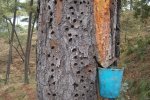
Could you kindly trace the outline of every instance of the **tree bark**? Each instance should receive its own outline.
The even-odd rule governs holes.
[[[96,64],[94,59],[95,53],[94,47],[95,43],[94,33],[93,16],[93,5],[92,1],[88,0],[84,1],[80,0],[75,1],[71,0],[66,1],[66,0],[53,0],[48,1],[40,1],[40,9],[38,26],[38,35],[37,54],[38,62],[37,66],[38,98],[40,100],[96,100],[97,96],[96,95],[96,83],[95,85],[96,77]]]
[[[39,5],[38,10],[39,14],[38,21],[38,30],[37,53],[37,91],[39,100],[97,100],[97,90],[96,69],[98,65],[94,59],[96,55],[98,55],[96,48],[95,30],[94,13],[94,1],[90,0],[38,0]],[[112,22],[115,19],[116,23],[111,25],[111,31],[116,31],[111,34],[118,34],[117,33],[117,19],[116,19],[118,13],[113,12],[111,16]],[[116,35],[113,35],[113,37],[118,38]],[[114,7],[113,11],[118,9]],[[112,0],[116,3],[118,1]]]

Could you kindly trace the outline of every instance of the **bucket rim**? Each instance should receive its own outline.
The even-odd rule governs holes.
[[[124,68],[113,67],[109,68],[102,68],[98,67],[99,70],[124,70]]]

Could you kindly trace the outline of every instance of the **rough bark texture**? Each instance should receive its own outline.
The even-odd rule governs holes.
[[[97,64],[94,58],[96,54],[95,45],[96,45],[95,38],[95,33],[94,28],[95,30],[94,13],[94,7],[93,5],[95,1],[91,0],[39,0],[39,7],[38,31],[37,54],[37,85],[38,99],[41,100],[97,100],[97,95],[96,97],[97,92],[96,85],[97,85],[96,80],[96,70]],[[118,41],[119,37],[118,13],[118,8],[117,4],[118,4],[117,0],[111,0],[109,7],[110,11],[110,33],[114,40],[111,40],[113,46],[114,44],[115,55],[117,58],[119,53],[117,52],[119,43]]]
[[[120,14],[121,4],[121,0],[112,0],[112,2],[110,6],[112,7],[110,8],[111,14],[111,33],[113,34],[115,42],[114,40],[112,43],[115,44],[115,50],[114,48],[115,52],[115,56],[117,59],[116,63],[117,62],[119,62],[120,50]]]
[[[97,100],[96,91],[96,64],[93,56],[95,56],[94,48],[95,44],[95,38],[93,20],[93,1],[89,0],[42,0],[38,3],[40,3],[38,26],[38,31],[37,58],[37,71],[38,93],[38,99],[41,100]]]

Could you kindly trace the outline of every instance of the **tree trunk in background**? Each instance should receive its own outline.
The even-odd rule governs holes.
[[[38,0],[39,6],[38,30],[37,53],[37,91],[39,100],[97,100],[97,92],[98,86],[97,88],[96,73],[96,68],[98,65],[94,58],[97,54],[96,49],[95,33],[94,10],[94,1],[92,0]],[[118,8],[117,4],[121,4],[115,0],[110,0],[113,2],[108,6],[111,6],[110,12],[111,20],[111,32],[117,41],[119,41],[119,30]],[[118,50],[119,42],[116,42],[115,49]],[[116,55],[117,57],[119,53],[116,50]]]
[[[17,0],[15,0],[14,14],[13,21],[12,29],[9,43],[9,51],[8,60],[6,72],[6,78],[5,83],[6,85],[9,79],[10,70],[10,66],[12,62],[12,54],[13,50],[12,52],[13,46],[14,35],[15,29],[16,16],[17,10]]]
[[[25,63],[24,68],[25,68],[24,71],[24,81],[25,83],[29,83],[28,72],[29,74],[29,66],[30,52],[31,48],[32,34],[32,28],[31,30],[32,24],[32,9],[30,9],[29,13],[29,18],[28,31],[27,41],[26,46],[25,58],[24,65]],[[33,0],[31,0],[30,3],[30,8],[33,6]]]
[[[37,14],[35,14],[33,20],[31,31],[31,35],[30,39],[31,41],[32,42],[33,30],[34,32],[35,25],[37,18]],[[32,47],[32,43],[31,44],[30,42],[30,48],[31,46],[30,50]],[[29,75],[31,72],[30,67],[29,69]]]
[[[130,11],[134,10],[133,9],[133,0],[130,0]]]
[[[37,18],[37,14],[35,14],[34,17],[32,26],[31,31],[31,39],[32,41],[33,30],[34,32],[35,25]]]

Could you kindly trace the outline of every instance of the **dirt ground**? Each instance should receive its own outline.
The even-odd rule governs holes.
[[[11,69],[9,83],[6,85],[4,85],[5,79],[5,75],[7,63],[8,55],[8,50],[9,46],[7,40],[5,40],[2,38],[0,38],[0,69],[0,100],[36,100],[36,90],[35,67],[35,53],[36,37],[33,38],[33,39],[31,51],[30,62],[30,77],[29,75],[30,80],[30,84],[26,85],[23,83],[24,79],[23,80],[24,74],[24,68],[22,60],[21,60],[19,55],[16,53],[15,49],[13,49],[15,53],[13,53],[13,63],[11,65]],[[18,49],[20,52],[19,46]]]

